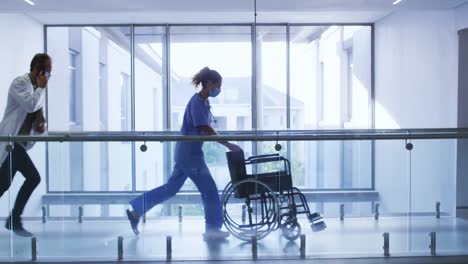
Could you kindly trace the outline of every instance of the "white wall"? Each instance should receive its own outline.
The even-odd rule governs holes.
[[[375,95],[376,109],[375,114],[376,128],[439,128],[444,127],[453,128],[457,126],[457,36],[455,26],[455,11],[396,12],[375,24],[375,63],[376,77]],[[409,208],[409,178],[411,174],[411,206],[413,211],[434,212],[435,201],[441,201],[443,211],[453,213],[455,209],[456,145],[454,140],[413,141],[415,148],[410,161],[409,152],[404,149],[405,142],[401,141],[376,142],[376,189],[380,192],[382,203],[382,211],[396,213],[406,212]]]
[[[466,4],[460,7],[455,10],[455,22],[456,30],[460,30],[466,28],[468,28],[468,4]]]
[[[8,90],[12,80],[19,75],[29,72],[29,67],[31,60],[36,53],[43,52],[43,34],[42,25],[29,17],[19,14],[0,14],[0,32],[2,32],[2,41],[0,41],[0,49],[2,52],[2,59],[3,63],[0,66],[0,115],[2,118],[6,105]],[[41,196],[45,191],[45,168],[42,166],[44,158],[44,144],[37,144],[29,153],[39,171],[43,180],[34,193],[24,212],[24,216],[40,215],[40,202]],[[17,174],[10,189],[11,194],[10,198],[12,207],[20,186],[24,180],[20,172]],[[9,195],[7,191],[0,199],[0,216],[5,216],[9,214],[10,209],[8,203]]]

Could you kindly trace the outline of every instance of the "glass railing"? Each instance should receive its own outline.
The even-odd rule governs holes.
[[[463,173],[457,164],[462,163],[459,142],[468,137],[468,129],[418,129],[413,130],[260,131],[223,132],[218,136],[182,136],[175,132],[55,133],[37,137],[0,136],[1,147],[9,153],[2,166],[2,181],[12,184],[0,199],[0,214],[5,220],[13,209],[24,178],[32,177],[31,170],[25,171],[24,155],[19,144],[37,143],[28,153],[42,179],[31,196],[22,215],[23,226],[32,233],[33,237],[22,237],[4,228],[0,229],[0,261],[38,260],[42,261],[117,260],[183,260],[295,258],[360,257],[455,255],[468,255],[468,221],[457,216],[457,176]],[[131,229],[125,210],[130,207],[129,202],[143,193],[165,184],[173,171],[175,142],[204,141],[205,161],[218,188],[224,229],[231,236],[223,240],[204,240],[205,224],[204,207],[195,183],[189,178],[175,196],[155,206],[140,218],[138,237]],[[226,149],[215,144],[220,140],[232,141],[241,146],[244,153],[226,153]],[[26,180],[31,186],[38,182]]]

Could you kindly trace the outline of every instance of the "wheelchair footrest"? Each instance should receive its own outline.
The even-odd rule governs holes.
[[[322,219],[323,218],[319,213],[315,212],[315,213],[310,214],[308,217],[309,222],[313,223],[318,221]]]
[[[311,224],[311,229],[312,227],[313,232],[318,232],[322,231],[327,228],[327,226],[325,222],[324,221],[321,221]]]

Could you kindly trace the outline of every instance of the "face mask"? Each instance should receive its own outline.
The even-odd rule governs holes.
[[[221,91],[220,88],[215,88],[214,90],[210,90],[209,96],[214,98],[214,97],[218,96]]]
[[[45,72],[45,74],[48,80],[51,78],[51,73],[49,72]]]

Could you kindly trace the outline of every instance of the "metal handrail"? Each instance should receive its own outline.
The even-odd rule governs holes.
[[[468,128],[448,128],[444,129],[378,129],[356,130],[282,130],[274,131],[270,130],[246,131],[224,131],[215,136],[183,136],[179,132],[171,131],[145,132],[141,131],[129,132],[50,132],[46,135],[34,136],[12,136],[0,135],[0,142],[74,142],[78,141],[89,142],[103,141],[110,142],[134,141],[161,142],[186,141],[321,141],[325,140],[329,141],[336,140],[395,140],[428,139],[455,139],[468,138]]]

